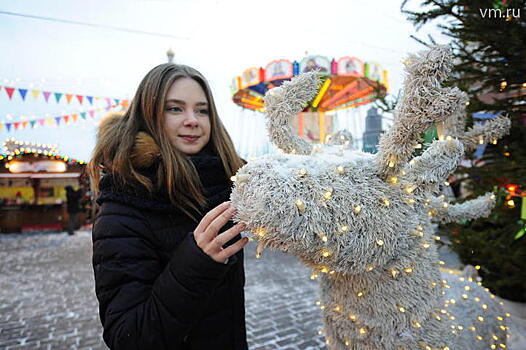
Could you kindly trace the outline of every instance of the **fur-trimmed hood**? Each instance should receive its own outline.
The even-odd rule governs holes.
[[[135,137],[135,143],[130,156],[133,167],[137,169],[146,168],[150,167],[160,157],[161,153],[159,146],[156,143],[152,136],[140,130]],[[118,128],[124,121],[123,117],[125,113],[121,111],[122,112],[113,112],[106,115],[102,120],[99,126],[99,135],[101,135],[113,128]]]

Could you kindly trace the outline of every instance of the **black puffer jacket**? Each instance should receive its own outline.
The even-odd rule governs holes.
[[[197,224],[170,204],[166,196],[160,193],[150,194],[140,186],[123,188],[109,174],[101,180],[98,203],[102,206],[93,228],[93,263],[97,295],[104,332],[103,337],[110,349],[235,350],[247,349],[244,315],[244,272],[242,251],[231,257],[227,264],[215,262],[196,245],[192,232]],[[230,193],[230,183],[225,174],[219,158],[212,156],[190,157],[197,170],[209,202],[208,210],[227,200]],[[227,224],[221,231],[228,229],[233,224]],[[153,171],[144,174],[153,177]]]

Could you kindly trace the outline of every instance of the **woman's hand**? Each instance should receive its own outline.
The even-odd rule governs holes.
[[[202,219],[195,230],[194,235],[197,245],[208,255],[214,260],[221,263],[225,262],[228,258],[236,253],[244,247],[248,242],[248,238],[245,237],[226,248],[221,247],[245,229],[246,225],[241,223],[237,224],[225,232],[218,234],[219,230],[232,218],[236,211],[234,207],[228,202],[224,202],[207,213]]]

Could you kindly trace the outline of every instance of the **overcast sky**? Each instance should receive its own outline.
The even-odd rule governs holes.
[[[154,66],[165,62],[168,48],[174,49],[176,62],[190,65],[201,71],[210,81],[221,116],[237,145],[246,146],[241,139],[252,133],[262,133],[260,119],[251,112],[244,112],[231,102],[230,81],[247,67],[265,65],[275,59],[301,60],[306,52],[336,58],[355,55],[365,61],[375,61],[390,72],[391,92],[397,93],[403,78],[401,60],[407,53],[421,50],[422,46],[410,38],[411,33],[423,37],[429,32],[441,43],[448,43],[431,24],[417,33],[400,12],[400,2],[395,0],[294,1],[190,0],[167,1],[139,0],[104,1],[38,0],[11,1],[0,0],[0,11],[89,23],[95,26],[88,26],[30,18],[0,13],[0,85],[60,92],[118,98],[132,98],[140,79]],[[88,161],[95,141],[95,124],[89,120],[56,128],[46,127],[14,132],[0,131],[0,142],[14,136],[17,140],[57,144],[61,154]],[[34,101],[29,94],[24,103],[18,95],[9,100],[3,89],[0,93],[0,122],[15,122],[27,118],[65,115],[91,109],[75,102],[65,103],[44,102],[42,97]],[[363,119],[365,109],[346,113],[347,118]],[[151,35],[110,29],[106,26],[159,34]],[[363,126],[363,120],[353,121],[355,129]],[[258,137],[252,137],[250,142],[258,141]]]

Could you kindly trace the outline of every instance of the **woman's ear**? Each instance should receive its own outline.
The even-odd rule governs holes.
[[[156,159],[160,157],[161,153],[159,147],[151,136],[145,132],[138,132],[135,138],[135,142],[132,150],[131,157],[132,165],[136,168],[146,168],[152,165]]]

